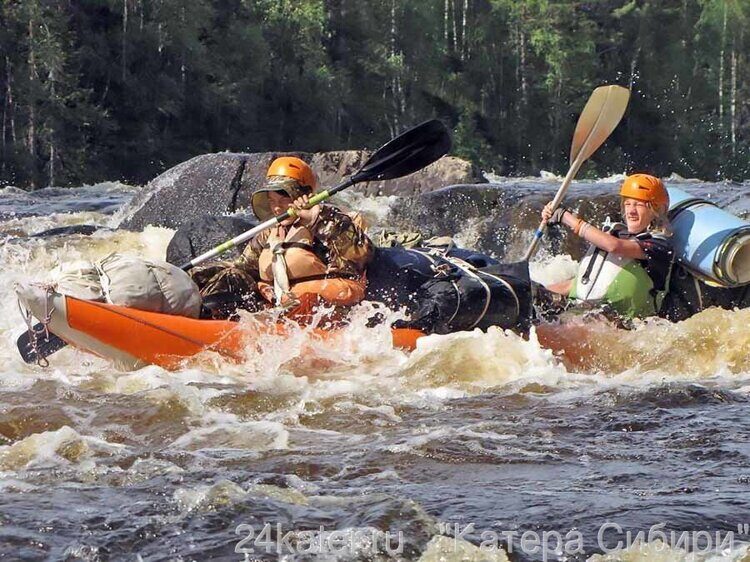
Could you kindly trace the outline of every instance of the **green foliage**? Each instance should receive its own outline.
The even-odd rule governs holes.
[[[462,114],[454,133],[454,142],[456,146],[455,153],[458,156],[477,163],[488,171],[493,171],[493,164],[496,160],[494,151],[490,145],[478,131],[475,120],[475,115],[465,110]]]
[[[599,0],[590,3],[567,0],[115,0],[0,0],[0,183],[27,186],[72,185],[114,178],[141,183],[165,168],[198,154],[212,151],[323,150],[376,146],[409,125],[436,116],[455,130],[454,152],[500,174],[536,174],[543,169],[564,173],[575,120],[593,87],[607,82],[632,86],[633,98],[626,119],[584,172],[599,175],[638,169],[689,176],[747,178],[750,171],[750,122],[747,24],[750,0]]]

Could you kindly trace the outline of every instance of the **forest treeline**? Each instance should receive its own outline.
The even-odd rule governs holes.
[[[625,120],[584,171],[591,175],[639,169],[707,179],[750,177],[750,120],[747,22],[750,0],[0,0],[0,96],[3,110],[0,137],[0,183],[29,187],[72,185],[114,179],[138,183],[191,156],[212,151],[328,150],[377,146],[406,127],[433,116],[443,119],[454,131],[454,153],[503,175],[536,174],[543,169],[564,173],[575,119],[594,86],[609,82],[630,87],[634,93]]]

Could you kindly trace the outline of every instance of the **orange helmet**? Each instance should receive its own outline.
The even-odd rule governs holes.
[[[268,178],[281,176],[282,177],[292,178],[298,181],[300,186],[309,188],[314,191],[317,187],[317,178],[311,167],[305,162],[299,158],[295,157],[279,157],[272,162],[266,174]]]
[[[645,174],[634,174],[625,178],[620,189],[620,196],[634,199],[651,203],[657,208],[666,210],[669,205],[669,195],[661,179],[651,175]]]
[[[293,201],[305,194],[311,194],[317,187],[317,178],[309,165],[297,157],[279,157],[272,162],[267,172],[268,181],[251,195],[251,206],[256,216],[263,221],[270,219],[274,216],[268,198],[268,192],[285,192]]]

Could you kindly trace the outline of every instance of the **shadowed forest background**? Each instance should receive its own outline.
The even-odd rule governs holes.
[[[172,165],[196,155],[212,151],[323,150],[375,147],[406,127],[434,116],[443,119],[454,131],[454,154],[473,160],[484,169],[505,175],[538,174],[540,170],[565,171],[575,119],[594,86],[609,82],[631,87],[634,93],[625,121],[583,172],[596,175],[637,170],[707,179],[750,177],[750,83],[748,23],[750,0],[169,0],[0,0],[0,95],[2,106],[0,185],[38,187],[115,180],[142,183]]]

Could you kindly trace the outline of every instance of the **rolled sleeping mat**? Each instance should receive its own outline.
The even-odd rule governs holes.
[[[750,223],[722,210],[713,203],[669,186],[670,209],[669,217],[673,231],[673,241],[675,249],[675,257],[693,273],[707,281],[726,287],[736,287],[750,283]]]

